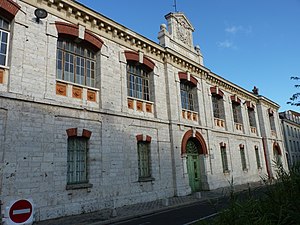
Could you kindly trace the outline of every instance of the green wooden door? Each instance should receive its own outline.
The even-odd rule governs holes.
[[[187,164],[189,180],[189,183],[193,193],[194,192],[200,191],[201,187],[200,170],[200,166],[199,155],[192,155],[192,154],[187,156]]]
[[[198,147],[192,140],[188,140],[186,148],[187,150],[187,167],[189,179],[189,184],[192,190],[192,192],[196,192],[201,190],[201,183],[200,164],[200,159],[198,151]]]

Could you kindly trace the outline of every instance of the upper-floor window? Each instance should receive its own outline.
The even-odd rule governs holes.
[[[59,38],[57,44],[57,78],[63,80],[75,83],[92,87],[95,87],[96,61],[96,52],[80,43],[75,42],[64,38]]]
[[[276,128],[275,127],[275,121],[274,114],[273,110],[269,109],[269,117],[270,127],[271,131],[275,132]]]
[[[240,123],[241,125],[242,121],[241,108],[241,107],[240,103],[234,102],[232,102],[232,106],[233,114],[234,122],[236,123]]]
[[[150,95],[151,88],[150,81],[151,83],[150,74],[151,72],[149,68],[145,66],[134,61],[128,61],[127,64],[127,84],[128,96],[148,101],[151,101],[151,93]]]
[[[256,127],[255,112],[253,108],[248,108],[248,111],[249,123],[251,127]]]
[[[212,102],[213,110],[213,114],[215,118],[224,119],[225,119],[225,115],[224,108],[223,99],[220,95],[214,94],[212,94]]]
[[[6,20],[1,17],[0,18],[0,65],[3,66],[7,66],[8,51],[9,43],[10,27],[10,23]]]
[[[193,111],[195,111],[195,95],[194,90],[195,88],[187,82],[182,82],[181,80],[180,86],[181,96],[181,100],[182,108],[185,109]]]

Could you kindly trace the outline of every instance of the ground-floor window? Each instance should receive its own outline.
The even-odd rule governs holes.
[[[138,144],[138,159],[139,177],[141,179],[145,178],[149,178],[151,177],[150,160],[150,143],[145,141],[139,141]]]
[[[87,157],[88,143],[88,139],[84,137],[69,137],[68,140],[68,146],[67,159],[68,157],[67,163],[68,167],[67,174],[67,184],[75,184],[86,183],[88,182],[87,175]]]
[[[246,170],[247,169],[246,160],[245,151],[244,147],[240,147],[240,154],[241,158],[242,170]]]
[[[228,161],[227,157],[226,146],[222,146],[220,147],[221,151],[221,155],[222,161],[223,172],[226,173],[224,172],[229,172]]]

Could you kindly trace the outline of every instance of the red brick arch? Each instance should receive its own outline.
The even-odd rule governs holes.
[[[184,72],[179,72],[178,75],[180,80],[188,80],[188,74]],[[190,74],[190,78],[189,82],[191,83],[195,86],[197,86],[197,84],[198,82],[196,78],[191,75]]]
[[[195,138],[199,141],[201,148],[198,149],[199,154],[203,154],[207,155],[208,153],[206,143],[204,139],[201,134],[197,131],[195,132],[195,136],[193,136],[193,132],[194,131],[190,130],[186,132],[183,137],[181,147],[181,154],[186,154],[186,148],[187,142],[189,139],[194,137]]]
[[[215,86],[214,87],[210,87],[210,91],[212,95],[213,94],[218,95],[218,96],[223,98],[224,94],[222,90],[219,89],[219,87]]]
[[[1,14],[6,18],[10,20],[12,20],[20,9],[22,7],[15,2],[11,0],[0,0],[0,14]]]
[[[139,54],[137,52],[131,51],[126,51],[124,52],[126,59],[126,60],[130,60],[134,61],[139,62]],[[152,70],[154,70],[155,64],[153,61],[148,58],[144,56],[143,59],[143,64],[145,65]]]
[[[55,23],[57,30],[58,34],[61,35],[68,36],[74,38],[78,38],[79,34],[79,26],[77,25],[72,24],[63,22],[56,21]],[[84,40],[86,42],[94,48],[98,50],[100,50],[104,42],[98,37],[91,32],[85,29]]]

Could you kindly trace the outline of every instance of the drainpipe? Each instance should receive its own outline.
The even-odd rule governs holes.
[[[264,154],[266,165],[267,172],[269,180],[271,178],[270,174],[269,163],[267,158],[266,147],[266,143],[265,145],[266,138],[263,137],[262,139],[263,147]]]

